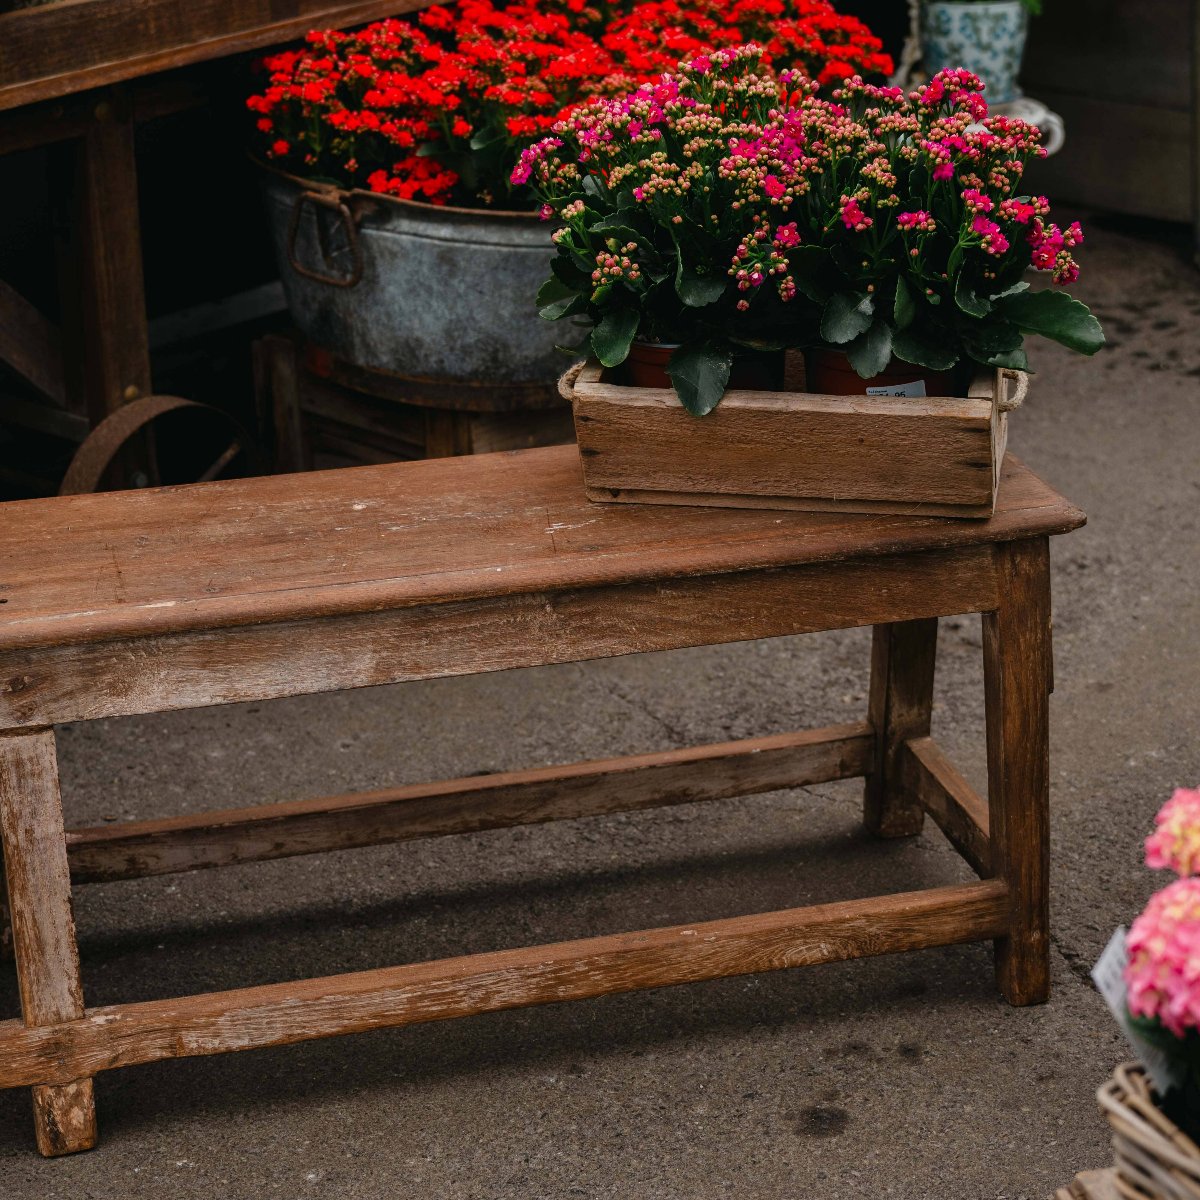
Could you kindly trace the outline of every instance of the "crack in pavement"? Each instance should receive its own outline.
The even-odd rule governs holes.
[[[684,748],[695,743],[692,739],[656,712],[643,700],[639,697],[626,695],[616,684],[610,684],[606,687],[610,694],[627,705],[640,711],[651,718],[665,730],[675,743],[676,748]]]
[[[1082,955],[1066,946],[1059,935],[1051,931],[1049,938],[1050,944],[1058,953],[1071,973],[1090,987],[1092,986],[1091,969],[1084,961]]]

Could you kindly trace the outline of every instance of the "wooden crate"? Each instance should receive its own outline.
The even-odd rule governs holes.
[[[982,517],[992,516],[1007,437],[1008,388],[1013,384],[1012,372],[980,373],[964,397],[845,397],[798,392],[728,391],[717,410],[700,419],[689,414],[670,390],[622,386],[594,361],[584,365],[573,385],[573,410],[587,493],[594,501]]]

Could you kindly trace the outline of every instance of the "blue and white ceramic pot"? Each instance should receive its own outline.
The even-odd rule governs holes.
[[[1022,95],[1018,81],[1028,28],[1028,13],[1019,0],[925,0],[922,11],[922,41],[924,64],[930,76],[946,67],[964,67],[980,77],[986,85],[985,97],[990,104],[1008,103]]]

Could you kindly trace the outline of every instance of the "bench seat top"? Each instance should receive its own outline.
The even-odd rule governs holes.
[[[995,515],[990,520],[592,503],[584,494],[577,449],[567,445],[513,452],[135,491],[12,502],[0,505],[0,651],[283,621],[525,593],[723,573],[963,546],[1065,532],[1084,524],[1084,515],[1010,455],[1004,468]]]

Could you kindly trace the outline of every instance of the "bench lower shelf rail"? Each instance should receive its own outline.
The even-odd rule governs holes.
[[[869,723],[856,723],[612,759],[494,774],[375,791],[66,831],[68,860],[73,883],[106,882],[408,840],[728,798],[861,776],[871,769],[876,741]]]
[[[1010,896],[1004,882],[988,881],[503,951],[174,999],[116,1005],[88,1010],[82,1018],[50,1026],[28,1027],[17,1021],[0,1022],[0,1087],[70,1083],[105,1070],[168,1059],[268,1047],[324,1037],[614,993],[1002,937],[1010,928]]]

